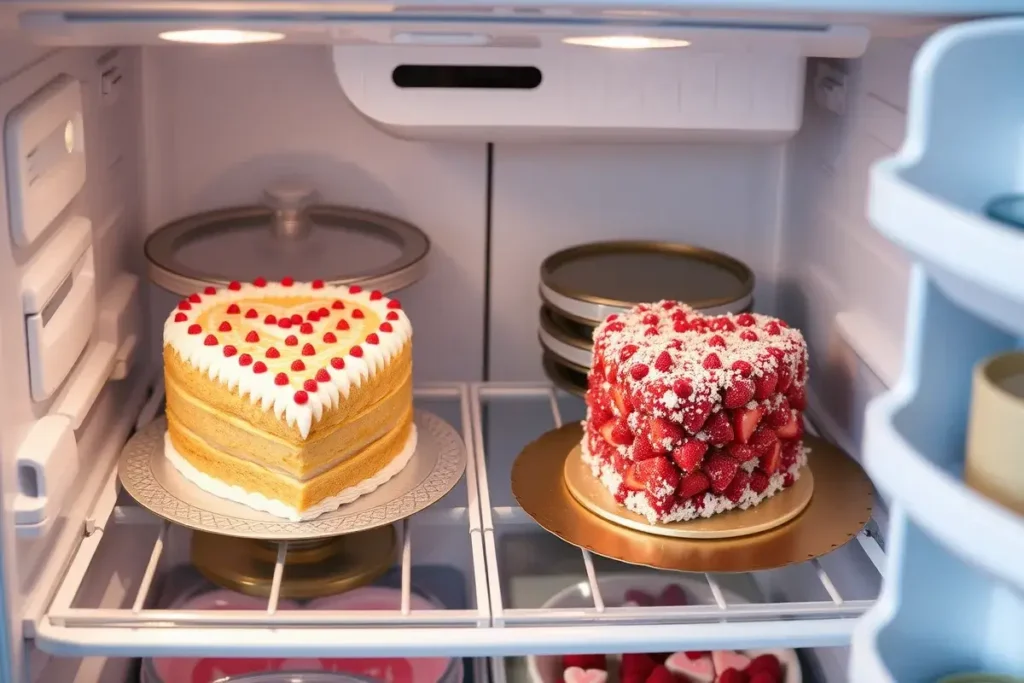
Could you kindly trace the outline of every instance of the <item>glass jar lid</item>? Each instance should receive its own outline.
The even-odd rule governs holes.
[[[148,237],[144,246],[150,280],[162,288],[185,297],[208,286],[223,286],[232,281],[250,281],[259,276],[278,281],[287,275],[299,281],[323,280],[329,284],[358,284],[387,293],[406,287],[424,277],[430,241],[420,229],[402,220],[368,210],[319,203],[317,192],[298,182],[284,182],[265,191],[263,205],[221,209],[186,217],[165,225]]]

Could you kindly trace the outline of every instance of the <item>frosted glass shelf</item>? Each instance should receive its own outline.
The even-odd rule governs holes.
[[[929,273],[955,302],[993,324],[1024,336],[1024,230],[985,217],[985,206],[997,196],[1024,192],[1024,151],[1020,144],[1020,130],[1024,122],[1024,88],[1020,81],[1020,65],[1024,63],[1024,18],[980,21],[956,26],[938,34],[921,49],[913,68],[906,142],[897,156],[879,163],[872,172],[869,206],[870,219],[882,233],[909,251],[928,268]]]

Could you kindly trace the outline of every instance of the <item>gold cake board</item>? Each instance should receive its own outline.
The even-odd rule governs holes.
[[[789,489],[785,489],[746,511],[738,510],[717,514],[711,517],[663,524],[652,524],[644,517],[616,503],[611,493],[592,473],[590,467],[581,458],[579,444],[565,458],[563,474],[566,486],[575,500],[586,509],[608,521],[634,530],[667,537],[709,540],[751,535],[766,531],[786,523],[801,513],[811,501],[814,489],[813,475],[809,468],[804,468],[799,478]]]
[[[655,568],[697,572],[746,572],[772,569],[803,562],[831,552],[856,537],[870,519],[874,501],[872,485],[860,466],[836,447],[809,434],[803,438],[810,451],[808,465],[800,480],[806,477],[808,470],[813,473],[813,493],[805,507],[788,521],[758,533],[714,539],[674,537],[650,533],[650,525],[643,531],[606,520],[577,502],[566,483],[564,476],[567,457],[578,458],[582,429],[577,422],[549,432],[527,446],[513,464],[511,479],[512,491],[520,506],[542,527],[567,542],[606,557],[633,564]],[[759,509],[770,501],[744,511],[735,510],[715,516],[719,518],[748,519],[753,526],[765,523]],[[795,485],[772,498],[800,497],[800,490]],[[725,523],[742,527],[747,521]]]

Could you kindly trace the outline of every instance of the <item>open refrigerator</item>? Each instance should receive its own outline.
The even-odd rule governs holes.
[[[799,647],[805,680],[917,683],[958,671],[1024,672],[1024,521],[961,482],[971,369],[978,358],[1018,346],[1024,331],[1024,233],[1004,228],[981,210],[992,197],[1021,190],[1020,123],[1024,1],[721,0],[717,2],[405,3],[310,1],[33,0],[0,2],[0,116],[4,117],[0,267],[3,528],[1,680],[33,683],[136,681],[137,659],[155,656],[462,657],[472,681],[531,681],[523,656],[561,653]],[[161,326],[177,297],[155,284],[143,250],[147,235],[184,215],[257,203],[268,186],[297,176],[332,203],[379,211],[418,226],[432,242],[428,268],[400,294],[415,327],[415,401],[455,426],[469,450],[466,475],[442,501],[402,522],[394,580],[404,597],[398,610],[298,612],[278,608],[278,595],[249,613],[157,609],[150,594],[165,575],[188,562],[189,532],[151,515],[118,490],[115,462],[130,435],[157,417],[162,407]],[[513,459],[535,437],[583,416],[583,402],[552,387],[543,373],[537,335],[537,268],[548,254],[570,245],[616,238],[646,238],[699,244],[741,258],[756,273],[755,310],[781,316],[807,335],[812,367],[808,427],[863,462],[879,492],[874,518],[858,537],[821,558],[771,571],[675,576],[601,558],[548,535],[518,506],[509,484]],[[654,608],[605,604],[603,581],[639,575],[700,586],[705,603]],[[202,29],[275,33],[273,44],[169,44],[167,33]],[[432,583],[446,590],[445,609],[412,609],[410,587]],[[574,607],[543,606],[551,595],[572,586],[590,602]],[[226,263],[255,277],[268,263]]]

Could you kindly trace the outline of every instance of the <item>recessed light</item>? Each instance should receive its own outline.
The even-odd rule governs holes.
[[[160,38],[169,42],[221,45],[227,45],[272,42],[282,40],[285,36],[282,32],[260,31],[229,29],[191,29],[189,30],[166,31],[159,34]]]
[[[570,45],[616,49],[649,49],[680,48],[690,46],[690,42],[685,40],[644,36],[624,35],[614,35],[612,36],[581,36],[564,38],[562,42]]]

